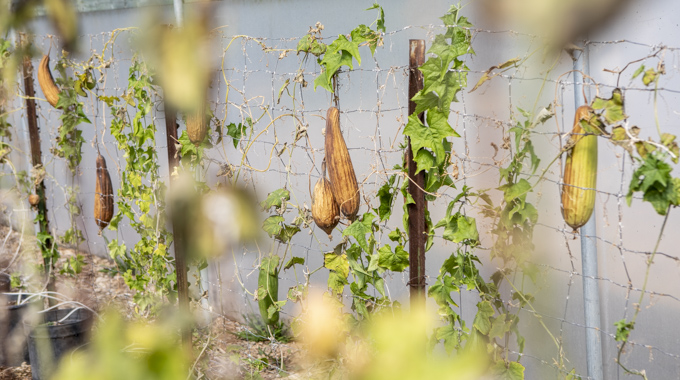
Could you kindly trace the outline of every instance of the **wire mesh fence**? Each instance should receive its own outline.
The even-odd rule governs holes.
[[[334,99],[311,83],[321,70],[314,60],[295,52],[301,37],[271,38],[230,35],[225,28],[214,33],[215,60],[220,63],[211,76],[210,108],[214,116],[210,138],[214,145],[206,151],[198,171],[210,187],[235,181],[251,190],[259,201],[276,189],[286,188],[299,209],[283,215],[288,222],[298,216],[306,217],[303,229],[286,244],[265,237],[255,244],[234,247],[190,278],[195,297],[207,290],[206,312],[236,318],[258,312],[254,296],[257,292],[258,268],[264,254],[304,258],[304,265],[279,273],[280,289],[287,290],[308,282],[310,290],[326,291],[328,274],[323,255],[343,239],[341,226],[330,241],[309,219],[312,187],[320,177],[324,151],[324,114]],[[521,108],[535,113],[550,105],[555,117],[531,130],[531,139],[541,160],[538,171],[522,173],[530,181],[541,180],[530,198],[539,214],[530,261],[539,268],[540,278],[535,284],[514,284],[535,297],[531,305],[522,305],[511,297],[517,289],[504,289],[510,307],[519,310],[520,328],[527,339],[524,350],[513,349],[527,367],[527,379],[566,374],[572,369],[586,379],[581,261],[579,236],[563,222],[560,209],[563,157],[547,170],[548,163],[559,155],[570,132],[575,108],[572,60],[565,54],[553,62],[546,62],[529,44],[536,37],[505,30],[472,29],[475,54],[466,57],[471,83],[476,83],[492,65],[517,57],[522,64],[499,74],[475,91],[469,85],[452,107],[449,122],[461,137],[451,139],[453,168],[450,174],[458,190],[450,189],[432,195],[437,198],[428,205],[433,221],[443,218],[446,206],[464,186],[485,191],[496,203],[501,202],[500,171],[513,156],[514,144],[511,130],[522,117]],[[656,250],[654,246],[662,223],[673,232],[678,222],[672,212],[667,222],[637,195],[626,205],[628,186],[636,165],[624,149],[601,137],[595,218],[600,269],[596,278],[601,293],[602,341],[606,378],[626,377],[616,360],[644,369],[651,378],[672,378],[680,369],[680,352],[676,349],[680,337],[673,323],[679,300],[677,238],[669,231]],[[57,237],[73,227],[83,232],[82,252],[107,257],[109,240],[116,239],[131,248],[140,238],[126,221],[119,222],[117,231],[105,230],[100,237],[93,213],[97,151],[108,159],[115,195],[120,187],[125,158],[110,130],[112,115],[101,97],[123,95],[133,61],[132,30],[119,30],[82,37],[89,52],[111,57],[90,96],[81,100],[90,124],[80,126],[84,140],[81,164],[71,173],[65,160],[52,150],[59,135],[60,112],[47,104],[38,92],[38,111],[50,226]],[[403,164],[405,126],[408,118],[408,38],[425,38],[428,44],[444,26],[408,26],[384,33],[384,45],[360,66],[339,73],[337,94],[343,132],[357,175],[362,198],[360,214],[379,206],[378,191],[391,175],[405,176],[394,166]],[[678,129],[680,82],[678,63],[680,48],[629,40],[585,41],[590,52],[588,80],[583,84],[595,96],[609,97],[615,87],[623,92],[628,125],[639,125],[642,139],[655,135],[655,124],[669,133]],[[494,240],[493,221],[484,217],[480,201],[465,201],[462,212],[477,218],[481,244],[478,250],[484,276],[490,276],[502,265],[488,255]],[[13,132],[11,157],[18,171],[31,172],[23,100],[19,95],[9,119]],[[162,96],[154,93],[154,108],[144,122],[157,126],[155,150],[163,182],[170,182],[166,153]],[[427,253],[426,281],[431,285],[443,262],[457,246],[435,231],[433,248]],[[624,353],[619,357],[615,322],[630,317],[638,306],[642,311]],[[407,273],[384,273],[385,288],[390,298],[405,303],[409,281]],[[656,87],[644,85],[631,74],[639,64],[656,67],[662,61],[666,71]],[[465,320],[473,321],[479,296],[476,291],[462,291],[454,297]],[[382,224],[379,242],[388,242],[388,233],[401,226],[403,199],[398,195],[392,218]],[[10,221],[33,216],[25,200],[6,213]],[[49,36],[34,36],[35,49],[46,54],[54,42]],[[225,132],[231,124],[247,126],[248,135],[236,140]],[[286,319],[294,319],[300,309],[291,302],[281,311]],[[2,177],[15,175],[5,166]],[[344,292],[348,308],[353,294]],[[430,300],[427,307],[436,314],[436,306]],[[638,61],[629,68],[618,74],[629,62]],[[644,292],[643,305],[636,304]]]

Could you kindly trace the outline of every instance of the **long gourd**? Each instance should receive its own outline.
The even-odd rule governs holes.
[[[597,134],[586,134],[581,124],[581,120],[589,121],[593,115],[591,107],[581,106],[576,111],[570,143],[572,146],[568,152],[564,172],[564,181],[561,198],[563,218],[567,224],[575,230],[584,225],[590,218],[594,209],[596,190],[598,150],[597,143]]]
[[[339,116],[339,112],[336,107],[332,107],[327,110],[325,140],[325,156],[332,192],[342,212],[348,219],[355,220],[360,204],[360,195],[356,177],[350,156],[340,128]]]

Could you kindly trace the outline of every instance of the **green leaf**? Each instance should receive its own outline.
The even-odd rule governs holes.
[[[337,273],[345,279],[349,274],[349,262],[346,254],[339,255],[333,252],[329,252],[324,254],[324,266],[328,269]]]
[[[510,331],[512,321],[506,321],[506,315],[502,314],[495,318],[493,320],[489,333],[489,337],[492,338],[498,337],[500,338],[504,337],[505,334]]]
[[[655,82],[659,74],[655,69],[651,68],[645,71],[643,76],[642,81],[645,86],[649,86],[651,83]]]
[[[439,97],[433,92],[425,92],[422,90],[417,92],[411,100],[416,103],[416,108],[414,112],[415,114],[419,114],[429,109],[436,108],[439,104]],[[421,66],[421,72],[424,66]]]
[[[285,221],[283,217],[277,215],[273,215],[264,220],[262,228],[266,232],[267,232],[270,237],[278,236],[283,229],[282,223]]]
[[[448,123],[446,116],[439,112],[435,111],[428,111],[428,127],[423,125],[416,115],[410,115],[406,126],[404,130],[404,135],[409,136],[411,140],[412,150],[416,156],[421,149],[428,148],[435,154],[436,162],[440,163],[444,161],[445,155],[444,145],[442,140],[449,136],[458,136],[458,134],[452,129]]]
[[[458,213],[457,214],[446,217],[439,222],[434,228],[445,226],[445,230],[442,237],[447,240],[459,243],[466,241],[473,245],[475,245],[479,240],[479,236],[475,218],[464,216]]]
[[[314,79],[314,89],[316,90],[316,86],[320,86],[330,92],[333,92],[333,89],[331,85],[331,78],[328,74],[328,70],[322,70],[318,77]]]
[[[401,272],[409,266],[409,253],[405,251],[401,245],[397,246],[393,252],[392,249],[389,245],[384,245],[378,250],[379,258],[378,264],[382,267],[395,272]]]
[[[388,238],[392,241],[396,242],[401,241],[402,237],[402,233],[401,232],[397,227],[396,229],[392,231],[388,234]]]
[[[109,107],[113,106],[114,101],[116,102],[120,101],[120,98],[115,96],[98,96],[98,99],[106,103]]]
[[[305,259],[300,257],[295,257],[294,255],[285,265],[283,269],[285,270],[289,269],[295,265],[297,264],[304,265],[305,261]]]
[[[453,280],[451,276],[441,275],[443,276],[438,277],[436,282],[428,288],[428,296],[434,299],[438,305],[449,309],[449,305],[458,306],[451,297],[451,292],[459,292],[459,288],[452,282]],[[442,314],[440,311],[440,315]]]
[[[445,325],[436,329],[436,336],[435,334],[437,340],[443,340],[445,349],[448,354],[452,352],[460,346],[460,332],[456,330],[452,324]]]
[[[619,121],[623,120],[628,117],[624,114],[623,107],[623,96],[620,89],[617,88],[612,91],[612,97],[608,99],[597,97],[593,102],[591,107],[595,110],[604,110],[603,115],[606,122],[610,125],[617,123]]]
[[[290,193],[286,188],[282,188],[274,191],[270,193],[266,199],[260,203],[261,207],[266,211],[273,207],[279,208],[286,202],[290,199]]]
[[[437,82],[441,80],[445,74],[449,69],[450,62],[445,61],[440,57],[434,56],[430,56],[418,69],[422,72],[424,81],[424,88],[420,91],[424,94],[430,93],[432,91],[429,88],[430,85]],[[415,100],[415,98],[411,100]]]
[[[424,149],[419,150],[413,159],[416,163],[416,174],[417,174],[424,170],[428,172],[433,168],[437,166],[436,159],[433,154],[429,151]]]
[[[484,335],[488,335],[491,328],[491,323],[490,318],[494,315],[494,311],[492,306],[489,301],[482,301],[477,304],[477,308],[478,310],[473,322],[473,326],[481,333]]]
[[[377,195],[380,202],[379,208],[377,210],[380,221],[384,221],[388,219],[392,212],[392,205],[396,192],[393,187],[396,178],[396,174],[391,176],[388,180],[378,191]]]
[[[300,228],[297,226],[293,225],[283,224],[281,230],[276,236],[277,239],[284,243],[289,243],[293,236],[299,232],[300,232]]]
[[[277,302],[276,302],[268,307],[267,312],[267,317],[268,319],[272,319],[275,314],[279,311],[279,308],[277,304],[280,302],[284,302],[286,301],[281,301]]]
[[[448,116],[451,104],[453,101],[457,101],[456,95],[467,85],[467,72],[463,72],[447,71],[442,80],[431,84],[428,88],[428,90],[436,92],[439,98],[438,108],[440,112],[444,113]]]
[[[296,50],[298,54],[301,52],[309,52],[313,38],[310,34],[306,34],[308,35],[303,36],[298,43]]]
[[[376,24],[376,29],[383,32],[386,32],[384,15],[384,11],[382,7],[377,3],[375,3],[370,7],[365,10],[379,9],[379,14],[375,22]]]
[[[348,40],[342,33],[338,38],[329,45],[323,59],[319,64],[325,68],[323,73],[325,82],[323,87],[329,89],[332,93],[331,84],[331,80],[341,66],[348,66],[351,70],[353,67],[353,63],[352,58],[356,59],[359,64],[361,64],[361,59],[357,43]],[[320,84],[316,81],[323,77],[321,75],[314,80],[315,88]]]
[[[509,203],[516,198],[524,199],[527,193],[531,190],[532,186],[527,180],[522,178],[517,183],[506,185],[499,187],[500,190],[504,191],[504,200]]]
[[[635,79],[638,76],[643,72],[645,68],[644,64],[642,64],[633,74],[631,79]]]
[[[493,367],[492,371],[498,380],[524,380],[524,367],[520,363],[516,362],[511,362],[507,363],[503,361],[499,361]]]
[[[260,266],[261,270],[265,271],[268,275],[278,275],[278,265],[280,260],[280,256],[273,255],[267,256],[262,258]]]
[[[302,284],[299,284],[295,286],[290,288],[289,289],[287,297],[290,301],[296,302],[300,301],[305,298],[308,292],[308,287]]]
[[[440,72],[439,78],[443,77],[449,67],[450,62],[459,56],[465,54],[467,47],[462,52],[453,47],[449,44],[445,35],[440,34],[435,36],[428,53],[436,55],[437,57],[441,59],[442,65]]]
[[[366,239],[366,234],[372,233],[373,220],[375,217],[375,215],[371,213],[365,213],[362,218],[356,220],[348,227],[343,231],[343,236],[350,236],[354,237],[357,242],[362,249],[367,253],[371,253],[369,245]]]
[[[358,45],[362,45],[363,43],[367,43],[371,51],[371,54],[374,55],[376,49],[379,41],[381,37],[380,33],[374,31],[369,27],[362,24],[352,30],[351,35],[352,42]]]
[[[667,210],[670,205],[677,205],[680,195],[676,186],[676,181],[671,175],[672,169],[670,165],[661,160],[657,154],[648,154],[644,159],[643,164],[634,172],[629,186],[629,190],[627,196],[627,201],[630,206],[632,201],[632,197],[635,192],[643,192],[643,200],[651,203],[658,214],[665,215]]]
[[[108,244],[109,254],[111,258],[115,260],[118,257],[125,257],[127,250],[125,244],[119,244],[117,239],[112,239]]]
[[[618,341],[624,342],[628,340],[630,333],[634,328],[634,322],[628,322],[625,318],[614,323],[616,330],[615,340]]]
[[[310,53],[318,57],[319,57],[324,54],[327,50],[327,45],[323,43],[316,39],[315,38],[311,45]]]
[[[614,141],[623,141],[630,140],[628,136],[624,127],[620,126],[617,126],[612,129],[611,138]]]
[[[237,148],[239,143],[242,138],[244,134],[245,128],[241,123],[236,124],[234,123],[230,123],[227,127],[227,135],[231,137],[232,137],[233,141],[234,148]],[[279,97],[280,99],[280,94]]]

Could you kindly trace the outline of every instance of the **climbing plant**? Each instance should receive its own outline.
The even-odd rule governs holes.
[[[110,109],[112,118],[109,131],[116,140],[119,149],[125,153],[125,165],[120,174],[121,181],[116,198],[117,211],[109,225],[110,229],[117,230],[122,221],[128,223],[139,235],[139,240],[134,246],[129,247],[117,238],[108,242],[109,255],[118,263],[118,269],[128,286],[135,291],[134,300],[140,312],[154,311],[163,299],[174,300],[176,295],[176,276],[174,268],[174,258],[168,254],[168,248],[172,242],[172,235],[166,230],[165,215],[165,197],[166,185],[161,179],[158,155],[156,148],[156,127],[151,117],[157,89],[152,80],[153,73],[144,62],[135,57],[129,71],[127,87],[120,96],[101,96],[100,100],[106,102]]]

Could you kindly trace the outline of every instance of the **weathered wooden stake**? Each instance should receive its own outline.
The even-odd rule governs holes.
[[[34,71],[30,56],[28,53],[31,43],[25,34],[19,33],[17,39],[17,46],[24,50],[25,54],[23,58],[22,72],[24,87],[27,121],[30,140],[31,160],[33,168],[42,166],[41,151],[41,144],[36,107],[33,75]],[[49,234],[49,226],[47,213],[45,185],[43,180],[35,186],[36,195],[40,198],[37,207],[40,233]],[[43,258],[45,273],[49,273],[50,268],[54,269],[54,263],[51,256]],[[48,251],[52,250],[54,241],[50,238],[45,241],[44,249]],[[55,291],[53,280],[48,281],[47,289],[50,291]],[[50,300],[50,305],[54,302]]]
[[[427,206],[423,190],[425,186],[425,180],[424,171],[416,174],[416,167],[411,146],[410,138],[407,138],[408,144],[406,155],[406,162],[408,169],[409,180],[408,192],[416,203],[407,205],[409,232],[409,253],[410,277],[409,281],[410,289],[410,303],[412,308],[421,308],[425,306],[425,292],[426,288],[425,275],[425,251],[427,236],[425,214]],[[415,112],[416,104],[411,100],[423,87],[423,76],[418,68],[425,62],[425,40],[409,40],[409,98],[408,111],[410,116]],[[422,113],[417,116],[424,122],[424,114]]]
[[[192,346],[192,336],[191,325],[186,323],[185,319],[190,313],[188,290],[188,277],[185,253],[186,253],[186,241],[184,237],[184,229],[177,226],[173,222],[173,234],[176,272],[179,310],[183,321],[181,334],[184,345],[190,350]],[[176,121],[176,112],[169,102],[164,101],[165,116],[169,172],[172,180],[172,174],[179,165],[180,159],[179,153],[177,149],[178,139],[177,133],[178,125]]]

